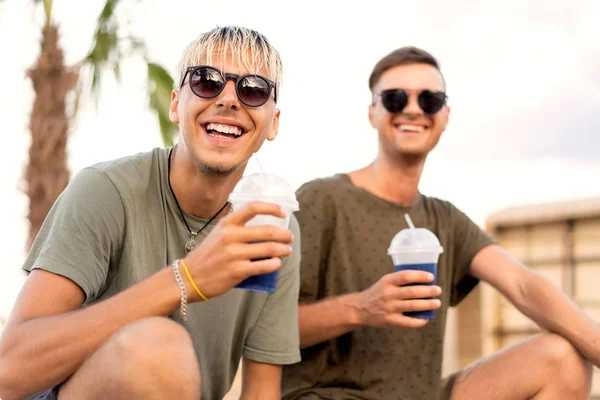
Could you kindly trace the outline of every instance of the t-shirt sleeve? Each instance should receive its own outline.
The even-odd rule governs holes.
[[[459,304],[466,296],[478,283],[477,279],[468,274],[472,260],[479,251],[488,245],[493,244],[494,240],[477,225],[466,215],[456,207],[452,206],[453,217],[452,218],[454,231],[453,288],[450,305],[455,306]]]
[[[258,319],[246,340],[243,353],[244,357],[259,362],[279,365],[292,364],[300,361],[298,319],[298,302],[301,239],[297,219],[292,215],[290,222],[290,228],[295,238],[292,244],[292,253],[285,260],[280,270],[280,274],[275,292],[268,295]]]
[[[298,199],[300,203],[300,209],[296,214],[302,235],[301,264],[300,274],[301,278],[299,304],[308,304],[313,303],[322,298],[324,289],[321,283],[325,278],[335,222],[335,207],[326,195],[324,188],[317,185],[306,184],[298,190]]]
[[[72,180],[54,204],[44,222],[35,240],[22,268],[29,272],[35,269],[42,269],[65,277],[73,281],[84,291],[87,304],[101,294],[105,286],[110,265],[119,257],[125,226],[125,216],[122,202],[118,191],[103,171],[92,168],[87,168],[80,171]]]

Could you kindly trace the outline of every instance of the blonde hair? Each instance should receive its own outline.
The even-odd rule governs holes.
[[[238,64],[252,73],[256,73],[264,67],[268,73],[268,77],[276,83],[278,93],[281,84],[282,74],[282,62],[279,54],[265,36],[254,30],[242,27],[232,26],[217,27],[217,28],[202,34],[188,45],[184,51],[177,67],[176,78],[174,82],[176,89],[180,89],[181,80],[188,67],[200,65],[212,65],[214,55],[220,55],[222,64],[225,65],[226,58],[229,54]]]

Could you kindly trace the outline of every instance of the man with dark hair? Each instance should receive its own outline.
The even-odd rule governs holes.
[[[369,87],[372,93],[376,84],[377,84],[384,72],[392,68],[403,65],[416,64],[423,64],[432,66],[439,71],[440,69],[438,61],[429,53],[423,50],[413,46],[408,46],[396,50],[390,53],[376,64],[369,77]],[[440,72],[441,79],[444,80],[443,76]]]
[[[359,170],[314,180],[303,185],[297,192],[301,207],[297,214],[302,234],[302,249],[299,321],[302,362],[284,367],[283,394],[285,399],[487,399],[588,399],[591,387],[591,363],[600,366],[600,330],[577,306],[546,280],[512,258],[462,212],[449,202],[421,194],[418,187],[427,156],[436,145],[447,124],[450,110],[446,103],[445,84],[436,59],[421,49],[406,47],[392,52],[377,63],[369,79],[372,96],[368,117],[379,138],[379,153],[371,164]],[[457,305],[475,286],[481,279],[497,289],[521,311],[549,332],[514,346],[441,381],[441,370],[445,324],[448,307]],[[429,272],[412,270],[395,272],[387,250],[394,235],[406,226],[404,213],[410,214],[415,226],[427,228],[439,238],[444,251],[439,260],[436,285],[430,284],[434,278]],[[404,312],[436,310],[432,320],[409,317]]]

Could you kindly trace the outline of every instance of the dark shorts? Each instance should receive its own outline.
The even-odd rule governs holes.
[[[40,394],[38,396],[33,398],[33,400],[57,400],[58,398],[58,387],[57,387]]]
[[[440,400],[449,400],[451,397],[452,390],[456,379],[457,377],[462,371],[458,371],[442,379],[440,386]]]

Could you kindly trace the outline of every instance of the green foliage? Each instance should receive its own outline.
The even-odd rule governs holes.
[[[88,90],[97,105],[100,93],[101,80],[105,71],[111,71],[119,83],[121,76],[121,63],[125,58],[139,55],[147,62],[149,107],[156,113],[164,145],[169,146],[173,144],[173,139],[179,130],[169,119],[169,110],[170,96],[173,85],[173,81],[169,74],[163,67],[148,60],[145,44],[141,39],[133,37],[120,37],[116,9],[121,0],[106,0],[106,4],[99,15],[90,51],[82,61],[81,66],[89,70],[90,81],[84,86],[89,86]],[[83,85],[79,85],[75,109],[78,109],[78,103]]]
[[[84,59],[82,64],[90,68],[91,79],[90,88],[97,104],[101,80],[104,70],[112,70],[118,81],[120,78],[120,63],[125,54],[121,51],[120,42],[118,35],[119,26],[115,11],[116,7],[120,0],[107,0],[105,5],[101,13],[98,18],[91,49]]]
[[[53,2],[53,0],[31,0],[34,5],[39,5],[39,3],[43,3],[44,8],[46,17],[46,25],[49,25],[51,20],[51,14]],[[0,4],[2,1],[4,0],[0,0]]]
[[[173,79],[167,71],[161,66],[154,63],[148,62],[148,87],[149,105],[151,109],[155,111],[159,122],[161,133],[165,146],[173,146],[173,138],[178,132],[178,127],[170,121],[169,116],[171,92],[173,88]]]
[[[143,40],[133,37],[119,37],[120,28],[116,10],[122,0],[107,0],[98,18],[90,51],[79,64],[80,70],[88,73],[80,75],[80,80],[77,85],[74,109],[72,117],[74,117],[79,109],[79,104],[85,90],[87,96],[92,97],[96,106],[98,103],[102,78],[107,71],[112,72],[119,83],[121,78],[121,64],[125,58],[141,55],[147,64],[148,84],[148,106],[156,113],[164,145],[169,146],[173,145],[173,139],[178,132],[178,127],[169,120],[169,111],[171,91],[173,87],[173,79],[163,67],[148,60],[145,44]],[[31,0],[34,5],[43,4],[46,16],[46,24],[50,24],[52,12],[53,0]]]

